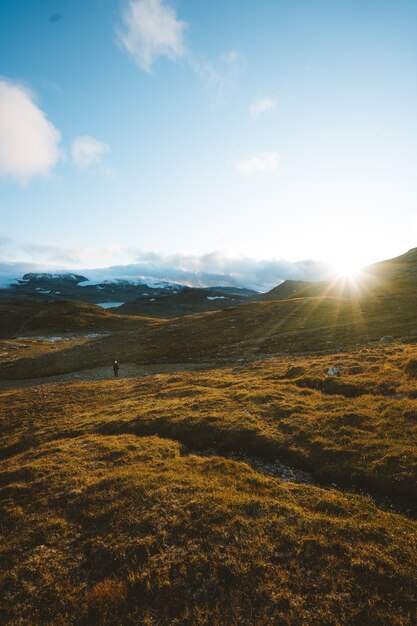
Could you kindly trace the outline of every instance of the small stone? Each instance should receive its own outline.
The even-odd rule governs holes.
[[[340,368],[335,367],[331,367],[327,370],[326,374],[330,376],[340,376],[341,372]]]

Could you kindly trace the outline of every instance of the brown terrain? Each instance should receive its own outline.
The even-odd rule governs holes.
[[[220,311],[163,319],[121,315],[80,303],[20,303],[3,308],[0,348],[0,537],[0,622],[8,625],[97,624],[198,625],[411,626],[417,622],[416,572],[417,542],[417,250],[366,269],[357,283],[282,285],[260,302],[249,302]],[[120,361],[120,378],[113,377],[112,361]]]

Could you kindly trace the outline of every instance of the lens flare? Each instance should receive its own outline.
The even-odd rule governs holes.
[[[360,272],[362,266],[354,261],[350,260],[344,260],[335,264],[335,273],[336,277],[341,278],[345,278],[351,280],[355,280]]]

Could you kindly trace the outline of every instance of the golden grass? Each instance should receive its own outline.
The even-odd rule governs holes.
[[[416,623],[416,523],[413,519],[417,497],[417,347],[412,343],[365,343],[385,335],[416,336],[413,295],[396,317],[392,297],[349,302],[333,297],[250,304],[222,312],[162,322],[132,319],[136,330],[119,330],[106,338],[55,349],[34,346],[28,358],[2,365],[1,374],[8,379],[57,374],[110,363],[116,357],[122,362],[191,363],[212,361],[218,365],[202,371],[184,371],[117,380],[39,384],[0,392],[0,603],[0,623],[10,625],[156,625],[411,626]],[[221,457],[231,451],[268,461],[277,459],[311,472],[317,484],[295,485],[262,475],[246,463]],[[402,515],[378,509],[387,496]],[[361,489],[376,497],[377,507],[369,495],[344,492],[339,487]],[[327,376],[328,367],[340,368],[341,376]],[[219,456],[200,456],[207,448]]]
[[[131,316],[115,316],[112,322],[112,313],[96,320],[97,329],[111,328],[112,336],[80,345],[70,346],[49,354],[39,354],[38,358],[18,359],[12,363],[0,365],[0,375],[5,379],[31,378],[42,375],[50,376],[108,364],[116,358],[123,362],[152,363],[233,362],[237,360],[276,354],[293,354],[334,351],[338,349],[348,349],[365,343],[378,341],[384,336],[392,336],[396,339],[414,340],[417,336],[416,320],[417,294],[414,288],[407,292],[379,291],[356,297],[354,293],[350,298],[330,296],[291,299],[275,302],[254,302],[217,312],[168,320],[153,320]],[[76,314],[77,325],[84,320],[83,314]],[[90,311],[87,317],[93,324],[94,316]]]
[[[379,512],[367,497],[324,490],[313,486],[291,485],[260,475],[244,463],[224,459],[184,455],[178,443],[153,437],[87,435],[50,442],[15,457],[12,470],[3,462],[1,501],[3,543],[0,549],[4,567],[0,575],[2,624],[217,624],[296,625],[378,624],[404,626],[413,624],[415,605],[415,585],[416,523],[393,514]]]
[[[194,449],[214,448],[219,451],[239,450],[268,459],[279,457],[301,468],[311,471],[317,479],[366,489],[404,501],[408,505],[417,497],[417,392],[414,379],[407,370],[415,352],[414,346],[365,347],[352,353],[305,357],[276,357],[251,363],[202,371],[148,376],[136,379],[69,384],[59,383],[3,392],[4,401],[0,412],[3,433],[0,455],[8,456],[62,436],[70,437],[86,433],[117,433],[154,434],[178,440]],[[332,366],[340,367],[342,374],[338,377],[326,376],[326,370]]]

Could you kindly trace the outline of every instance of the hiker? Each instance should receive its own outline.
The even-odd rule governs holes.
[[[113,368],[114,376],[118,378],[119,366],[117,359],[115,362],[114,360]]]

